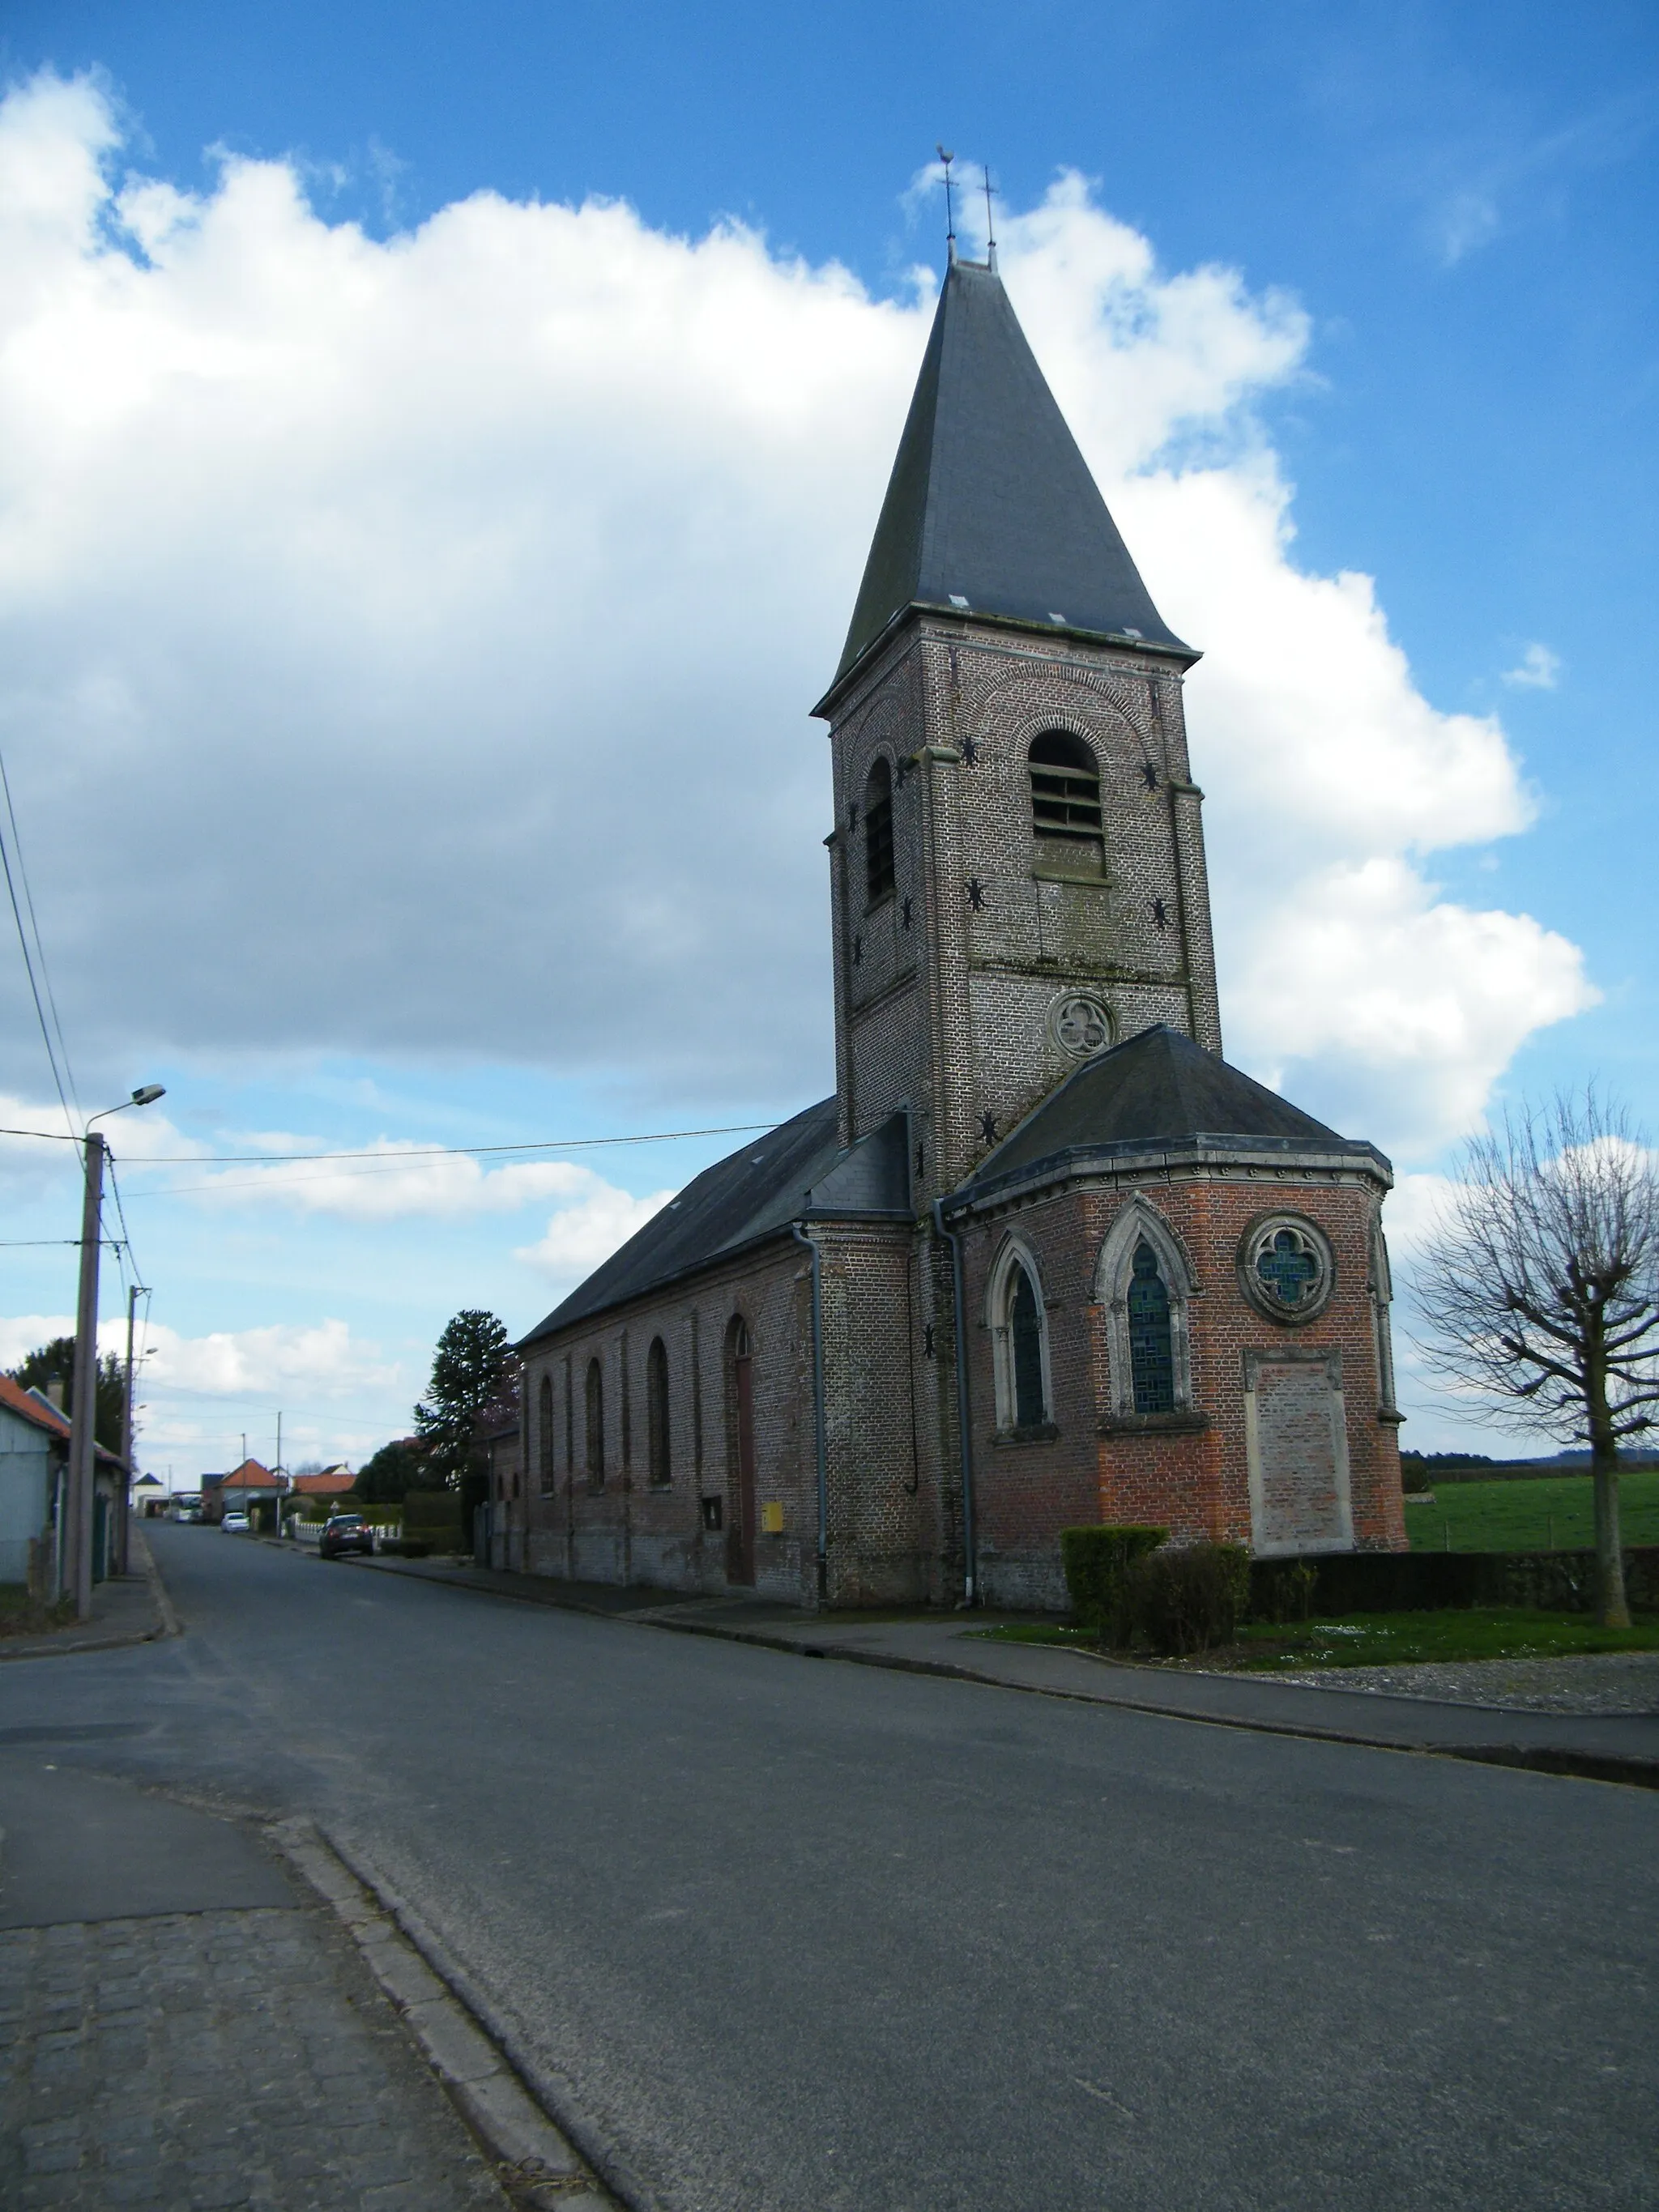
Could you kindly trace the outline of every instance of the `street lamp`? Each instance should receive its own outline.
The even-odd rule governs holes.
[[[59,1569],[58,1587],[73,1592],[77,1620],[87,1620],[91,1611],[95,1453],[94,1433],[98,1357],[96,1342],[105,1139],[91,1124],[119,1111],[151,1104],[165,1095],[164,1085],[145,1085],[132,1091],[128,1100],[90,1117],[85,1133],[85,1170],[76,1343],[71,1397],[71,1430],[68,1511],[65,1519],[68,1559]]]

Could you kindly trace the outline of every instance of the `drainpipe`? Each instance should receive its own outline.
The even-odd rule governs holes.
[[[975,1536],[974,1517],[974,1481],[969,1385],[964,1328],[964,1293],[961,1245],[957,1233],[945,1226],[942,1197],[933,1200],[933,1214],[936,1233],[949,1243],[951,1249],[954,1328],[962,1484],[964,1550],[964,1607],[972,1607],[977,1605]]]
[[[805,1233],[799,1221],[790,1223],[792,1236],[810,1253],[814,1409],[817,1491],[817,1585],[820,1601],[827,1598],[828,1492],[826,1416],[823,1333],[821,1253],[817,1243]]]

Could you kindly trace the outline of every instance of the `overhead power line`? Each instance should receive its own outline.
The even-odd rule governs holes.
[[[71,1134],[76,1127],[70,1102],[74,1088],[65,1048],[61,1068],[40,993],[43,983],[61,1048],[63,1038],[24,863],[22,849],[3,757],[0,754],[0,784],[10,830],[9,840],[0,833],[0,857],[38,1022],[60,1103]],[[23,906],[27,908],[35,939],[33,954],[23,917]],[[23,884],[23,905],[19,904],[18,880]],[[16,860],[15,874],[11,857],[15,850]]]

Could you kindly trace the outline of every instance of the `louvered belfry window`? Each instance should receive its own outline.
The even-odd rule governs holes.
[[[1142,1240],[1134,1251],[1127,1300],[1131,1372],[1135,1413],[1157,1413],[1174,1411],[1174,1362],[1170,1301],[1167,1288],[1159,1273],[1157,1258],[1148,1243]]]
[[[1091,748],[1082,738],[1068,732],[1051,731],[1038,736],[1030,744],[1029,757],[1034,830],[1039,837],[1088,842],[1098,848],[1103,837],[1098,764]]]
[[[871,770],[866,787],[864,823],[867,906],[872,908],[892,895],[895,888],[891,772],[886,758],[878,757]]]

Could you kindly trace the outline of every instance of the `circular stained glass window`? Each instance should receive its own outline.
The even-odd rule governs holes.
[[[1312,1319],[1328,1304],[1334,1281],[1334,1264],[1329,1243],[1315,1224],[1302,1217],[1278,1214],[1256,1221],[1246,1233],[1238,1253],[1241,1284],[1253,1304],[1278,1321],[1294,1322]]]

